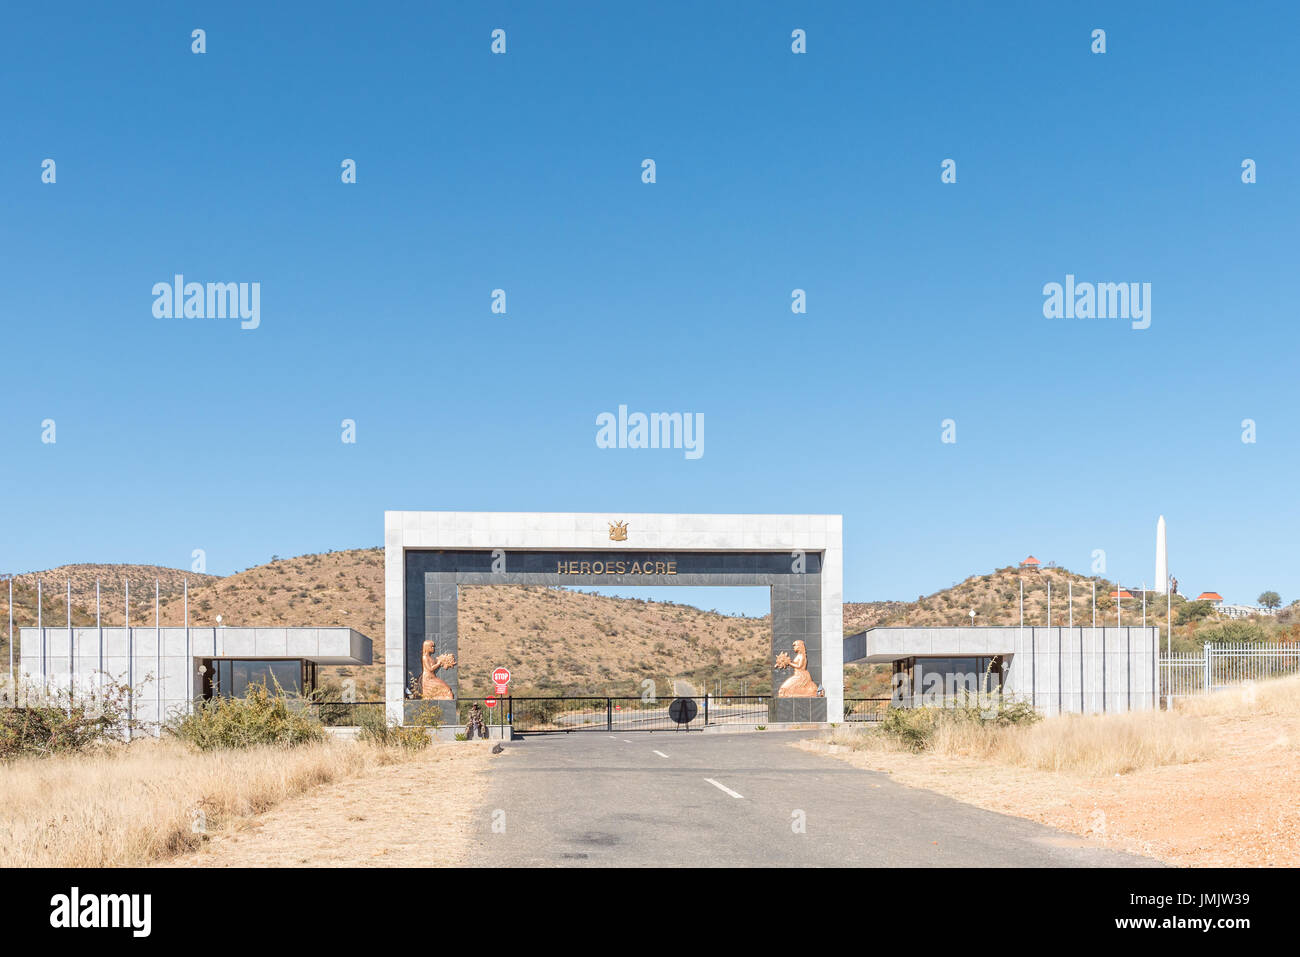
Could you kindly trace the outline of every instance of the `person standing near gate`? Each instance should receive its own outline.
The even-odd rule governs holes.
[[[477,702],[471,706],[469,714],[469,721],[466,726],[465,732],[467,740],[473,740],[476,732],[480,738],[487,739],[488,735],[485,726],[481,709]]]

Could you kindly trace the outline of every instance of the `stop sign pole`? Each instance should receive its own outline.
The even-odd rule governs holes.
[[[510,671],[504,667],[499,667],[493,670],[491,677],[493,681],[496,695],[499,697],[505,696],[508,691],[508,686],[511,676]],[[500,716],[499,726],[504,727],[506,707],[503,706]]]

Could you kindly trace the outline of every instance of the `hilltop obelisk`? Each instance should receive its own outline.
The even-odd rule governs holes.
[[[1154,591],[1159,594],[1168,594],[1169,580],[1167,557],[1166,528],[1165,518],[1162,514],[1158,520],[1156,534],[1156,554]]]

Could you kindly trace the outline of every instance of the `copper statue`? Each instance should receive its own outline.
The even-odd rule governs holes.
[[[784,652],[778,654],[775,664],[775,670],[786,670],[793,669],[794,673],[782,683],[777,692],[777,697],[822,697],[823,693],[812,679],[807,669],[807,655],[805,643],[801,639],[793,642],[794,657]]]
[[[421,698],[428,700],[452,700],[454,696],[450,686],[436,674],[438,670],[455,667],[456,663],[455,655],[448,653],[434,657],[435,643],[431,640],[424,640],[422,648],[422,663]]]

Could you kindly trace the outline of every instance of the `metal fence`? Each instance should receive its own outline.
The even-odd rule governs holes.
[[[312,714],[328,727],[352,727],[359,726],[368,721],[383,724],[385,720],[385,702],[381,701],[347,702],[339,701],[311,701],[306,704]]]
[[[1178,652],[1160,656],[1160,693],[1162,698],[1167,699],[1205,693],[1206,689],[1205,674],[1205,655],[1192,652]]]
[[[486,698],[461,698],[456,701],[458,726],[468,723],[470,706],[479,704],[486,724],[509,724],[518,733],[605,731],[611,733],[636,731],[693,730],[709,726],[762,724],[768,721],[771,696],[703,696],[691,698],[697,712],[689,723],[677,724],[669,710],[674,699],[643,700],[637,697],[500,697],[493,708],[485,707]],[[311,701],[307,705],[326,727],[358,726],[369,720],[381,723],[385,720],[384,701],[345,702],[337,701]],[[844,698],[844,721],[849,722],[875,722],[881,719],[892,701],[889,697]]]
[[[876,722],[881,720],[888,709],[892,700],[888,697],[875,697],[871,698],[844,698],[844,722]]]
[[[599,731],[611,732],[689,730],[725,724],[761,724],[768,720],[770,696],[700,697],[645,700],[638,697],[559,697],[533,698],[509,697],[500,699],[499,708],[505,708],[502,719],[520,734],[533,733]],[[689,722],[676,722],[670,709],[676,700],[689,710],[693,704],[694,713]]]
[[[761,724],[768,720],[770,696],[706,696],[687,699],[659,699],[647,701],[637,697],[534,697],[456,698],[457,726],[468,724],[471,707],[479,705],[485,725],[508,724],[521,733],[592,731],[622,732],[627,731],[690,730],[725,724]],[[303,703],[325,725],[331,727],[358,726],[368,721],[385,722],[385,703],[381,701],[350,702],[332,701],[311,701]],[[689,700],[695,706],[690,722],[677,723],[669,711],[674,700]],[[492,708],[486,705],[487,700],[495,700]]]
[[[1248,681],[1258,681],[1300,673],[1300,645],[1275,643],[1206,644],[1201,653],[1179,652],[1160,656],[1161,697],[1167,700],[1208,693]]]

